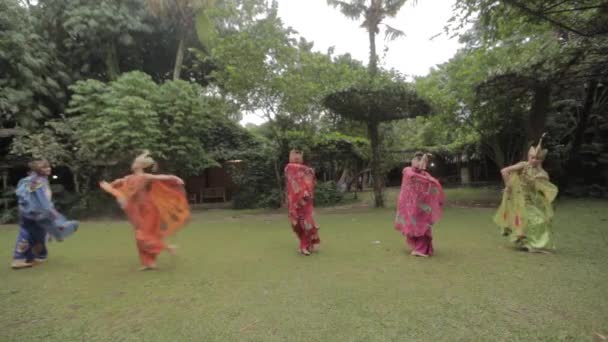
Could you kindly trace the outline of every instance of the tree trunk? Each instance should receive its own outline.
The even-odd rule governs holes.
[[[592,111],[594,104],[594,98],[598,83],[597,80],[591,80],[588,85],[584,103],[580,114],[580,118],[575,130],[569,153],[568,159],[566,163],[566,171],[568,171],[564,174],[569,176],[565,178],[566,187],[571,183],[578,178],[576,176],[581,175],[580,168],[581,157],[579,153],[583,140],[585,132],[588,126],[589,117]]]
[[[72,175],[73,179],[74,189],[75,193],[80,194],[80,183],[79,183],[77,175],[75,171],[71,170],[72,171]]]
[[[173,73],[173,80],[179,80],[181,75],[181,70],[183,65],[184,51],[185,39],[185,35],[182,31],[178,35],[179,45],[178,43],[178,48],[176,54],[175,63]]]
[[[527,140],[533,144],[537,142],[544,132],[546,120],[550,105],[550,101],[551,89],[549,85],[544,83],[542,83],[535,86],[533,100],[530,110],[527,126]],[[523,151],[524,155],[527,155],[527,150],[529,146],[526,144]]]
[[[380,140],[379,137],[379,123],[373,121],[368,123],[368,134],[369,134],[372,152],[371,171],[372,176],[373,180],[374,196],[375,207],[378,208],[384,207],[383,188],[384,182],[381,166]]]
[[[367,123],[368,133],[370,140],[372,152],[371,169],[371,175],[373,179],[374,199],[374,204],[376,208],[380,208],[384,207],[383,188],[383,177],[381,167],[380,138],[379,140],[379,123],[370,118]],[[373,80],[377,73],[377,64],[376,43],[375,39],[376,35],[374,31],[368,28],[369,46],[370,54],[369,58],[368,71],[371,78]]]
[[[506,166],[505,163],[505,156],[503,151],[497,138],[493,137],[489,139],[488,145],[492,152],[493,156],[491,156],[491,158],[495,163],[498,167],[500,169],[504,168]]]
[[[369,40],[369,44],[370,54],[369,58],[368,71],[372,78],[377,74],[377,65],[378,59],[377,61],[376,47],[376,43],[375,41],[376,35],[373,31],[369,30],[368,29]]]
[[[275,171],[275,177],[277,182],[277,186],[279,191],[280,197],[281,207],[285,207],[286,203],[286,198],[282,180],[281,176],[280,167],[278,162],[278,158],[274,158],[273,162]]]
[[[107,76],[110,81],[115,80],[120,73],[120,69],[118,61],[117,50],[114,41],[111,41],[108,45],[106,49],[106,58],[105,60]]]
[[[576,157],[582,144],[584,133],[587,129],[589,116],[593,108],[594,102],[594,98],[596,90],[598,84],[597,80],[591,80],[588,85],[584,104],[582,109],[580,113],[580,119],[576,128],[573,140],[570,151],[570,156]]]

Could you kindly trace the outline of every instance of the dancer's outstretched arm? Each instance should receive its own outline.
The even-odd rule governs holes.
[[[100,181],[99,184],[100,188],[120,200],[125,196],[119,191],[113,187],[116,181],[109,183],[105,181]]]
[[[507,187],[508,185],[508,181],[510,173],[513,172],[519,171],[523,169],[525,165],[525,162],[519,162],[519,163],[506,167],[501,170],[501,174],[504,182]]]

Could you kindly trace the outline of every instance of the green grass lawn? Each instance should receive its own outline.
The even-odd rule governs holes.
[[[608,334],[608,206],[606,202],[579,200],[563,200],[557,203],[555,228],[559,252],[553,255],[527,254],[513,250],[490,221],[495,209],[448,206],[443,219],[434,230],[436,255],[428,260],[408,256],[402,237],[392,227],[393,209],[375,210],[362,206],[319,209],[316,216],[321,226],[322,251],[308,258],[298,255],[296,240],[289,228],[286,214],[280,211],[243,211],[217,210],[197,212],[192,223],[172,240],[180,246],[177,256],[161,255],[158,272],[140,272],[132,230],[127,222],[105,221],[84,222],[78,233],[64,243],[50,243],[50,261],[32,269],[13,271],[9,267],[17,227],[0,228],[0,260],[5,260],[5,267],[0,267],[0,341],[536,341],[595,341]],[[448,199],[475,202],[476,194],[481,198],[495,191],[448,190]],[[394,189],[386,198],[394,208]]]

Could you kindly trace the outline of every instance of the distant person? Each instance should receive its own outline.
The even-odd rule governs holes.
[[[79,225],[78,221],[69,221],[55,209],[52,200],[52,194],[48,179],[52,171],[50,163],[44,159],[36,159],[29,164],[31,171],[29,175],[19,181],[16,192],[19,211],[19,232],[16,240],[12,265],[13,270],[30,267],[47,260],[48,254],[46,245],[47,237],[60,241],[75,232]]]
[[[288,214],[292,228],[300,241],[299,252],[303,255],[309,255],[318,248],[320,241],[318,234],[318,227],[313,216],[313,207],[315,183],[315,173],[313,169],[307,166],[303,165],[303,153],[298,150],[291,150],[289,157],[289,162],[285,168]]]
[[[416,152],[411,162],[411,166],[403,168],[403,175],[401,189],[398,199],[397,206],[397,211],[395,221],[395,229],[401,232],[406,238],[406,242],[411,249],[411,255],[421,257],[428,257],[433,255],[432,234],[432,227],[440,218],[442,214],[442,207],[444,199],[444,193],[441,184],[426,171],[429,155],[421,152]]]
[[[552,204],[558,193],[558,188],[550,182],[548,173],[542,168],[542,164],[546,157],[548,151],[542,148],[543,135],[536,147],[530,147],[528,154],[528,160],[503,168],[501,172],[505,185],[501,204],[494,218],[494,222],[501,228],[504,236],[511,236],[511,241],[515,243],[520,249],[531,252],[548,252],[555,249],[555,244],[551,229],[551,224],[554,213]]]
[[[155,169],[157,163],[145,152],[137,157],[131,165],[132,174],[109,183],[104,181],[100,182],[100,187],[105,191],[113,195],[121,206],[135,229],[135,237],[142,266],[139,270],[151,270],[156,269],[156,257],[164,250],[168,250],[172,255],[175,251],[175,246],[165,244],[164,239],[185,225],[190,217],[190,211],[183,187],[184,182],[178,176],[145,173],[147,169]]]

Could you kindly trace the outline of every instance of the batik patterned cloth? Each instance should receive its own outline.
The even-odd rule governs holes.
[[[314,199],[315,177],[315,173],[313,169],[301,164],[289,163],[285,168],[287,195],[288,216],[293,230],[300,240],[300,249],[307,250],[320,243],[320,239],[318,235],[318,227],[314,218],[314,209],[313,205]]]
[[[433,251],[432,242],[432,225],[438,221],[442,214],[442,207],[444,199],[444,193],[441,184],[426,171],[421,170],[410,167],[406,167],[403,171],[402,185],[397,204],[397,209],[395,221],[395,229],[401,232],[406,238],[406,243],[415,251],[427,255],[432,255]]]
[[[135,237],[142,265],[149,266],[155,262],[156,256],[166,248],[164,239],[173,234],[185,225],[190,220],[190,210],[183,186],[174,181],[164,180],[150,180],[144,175],[130,175],[114,183],[112,193],[117,199],[135,229]]]
[[[533,167],[526,162],[521,162],[523,167],[520,171],[510,173],[507,183],[507,188],[503,194],[501,204],[494,218],[494,222],[503,230],[504,235],[511,235],[511,240],[521,247],[529,249],[545,249],[550,250],[555,249],[555,243],[551,228],[552,219],[554,215],[552,204],[558,193],[558,188],[549,181],[549,177],[546,171],[539,167]]]
[[[19,223],[20,229],[15,243],[14,260],[24,260],[29,262],[35,259],[46,259],[48,255],[46,246],[47,236],[54,238],[56,240],[61,241],[75,232],[79,225],[78,221],[74,221],[68,220],[55,209],[52,200],[52,195],[49,183],[46,177],[34,173],[29,176],[24,178],[19,181],[16,192],[19,210]]]

